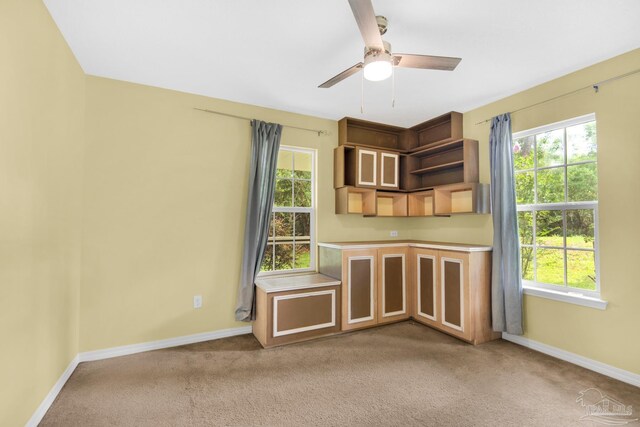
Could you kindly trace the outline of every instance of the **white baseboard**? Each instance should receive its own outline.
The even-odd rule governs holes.
[[[79,362],[79,358],[77,354],[70,363],[36,410],[26,424],[26,427],[37,427],[40,422],[54,401],[61,390],[76,368]]]
[[[92,361],[133,354],[148,351],[190,344],[251,333],[251,326],[247,326],[196,334],[156,341],[110,348],[82,353],[76,355],[29,420],[26,424],[26,427],[36,427],[40,422],[80,362]]]
[[[247,326],[202,333],[172,338],[156,341],[122,346],[92,351],[80,353],[79,358],[80,362],[92,361],[105,359],[154,350],[173,347],[229,337],[251,333],[251,326]]]
[[[502,338],[506,340],[534,350],[588,369],[632,385],[640,388],[640,374],[633,373],[583,356],[524,337],[502,332]]]

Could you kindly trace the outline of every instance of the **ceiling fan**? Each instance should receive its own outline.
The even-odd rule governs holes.
[[[384,16],[375,16],[371,0],[348,0],[365,44],[364,62],[360,62],[345,70],[318,86],[320,88],[329,88],[363,69],[364,78],[371,81],[380,81],[389,78],[392,74],[392,67],[428,69],[451,71],[455,69],[462,58],[408,54],[397,54],[391,53],[391,45],[381,38],[387,32],[388,22]]]

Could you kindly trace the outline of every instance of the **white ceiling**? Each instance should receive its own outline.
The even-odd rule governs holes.
[[[318,85],[339,72],[362,60],[363,43],[347,0],[44,0],[51,13],[85,72],[89,74],[333,119],[349,116],[399,125],[410,126],[450,110],[465,111],[622,53],[640,47],[640,0],[372,0],[375,10],[389,19],[389,30],[385,36],[395,52],[463,57],[462,62],[454,72],[396,69],[396,106],[391,108],[391,82],[364,82],[364,114],[360,114],[361,82],[360,73],[328,89],[317,89]]]

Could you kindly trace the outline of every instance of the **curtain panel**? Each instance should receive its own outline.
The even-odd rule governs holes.
[[[249,322],[255,319],[255,279],[260,270],[268,239],[268,231],[274,198],[277,162],[282,130],[282,125],[264,122],[257,120],[251,120],[252,140],[250,174],[249,181],[243,252],[238,293],[237,305],[235,315],[236,320]]]
[[[522,310],[522,288],[517,218],[514,172],[512,149],[511,115],[507,113],[492,118],[490,138],[491,200],[493,219],[492,293],[492,322],[494,331],[522,335],[523,331]]]

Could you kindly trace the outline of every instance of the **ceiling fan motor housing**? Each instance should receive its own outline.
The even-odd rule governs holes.
[[[365,65],[370,62],[386,60],[391,61],[391,46],[389,42],[383,40],[384,51],[371,47],[365,47],[364,61]]]

